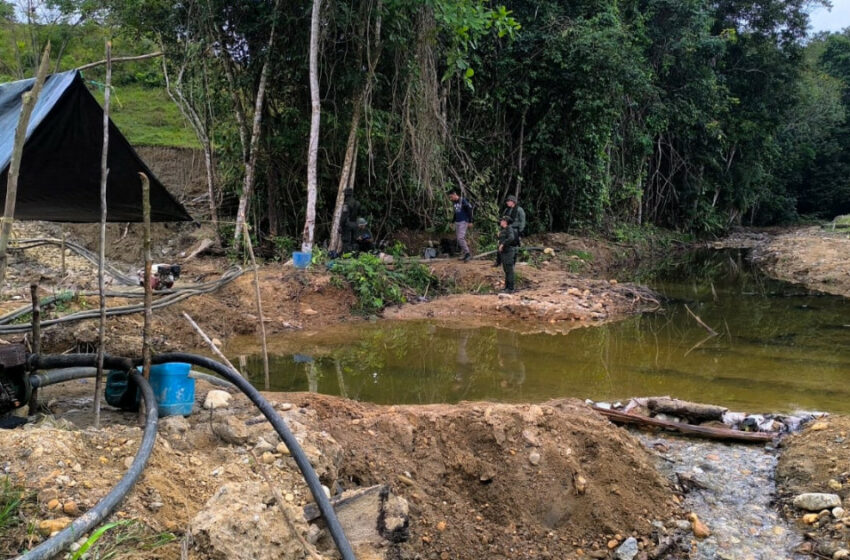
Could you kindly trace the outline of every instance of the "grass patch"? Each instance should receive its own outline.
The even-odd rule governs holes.
[[[176,541],[177,537],[171,532],[156,532],[146,525],[136,520],[126,520],[105,524],[93,531],[83,545],[71,555],[71,560],[80,560],[84,558],[103,560],[122,557],[129,554],[133,557],[137,556],[139,552],[151,551]]]
[[[194,133],[168,95],[164,88],[149,88],[138,85],[115,86],[111,97],[110,117],[132,145],[199,148],[200,146]],[[94,88],[93,93],[100,103],[103,104],[103,92]]]
[[[37,505],[35,494],[14,483],[7,475],[0,479],[0,556],[5,557],[16,556],[27,548],[28,541],[27,536],[32,532],[27,518],[35,512]]]

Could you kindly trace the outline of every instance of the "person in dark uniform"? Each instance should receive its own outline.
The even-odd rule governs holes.
[[[516,232],[517,236],[516,246],[519,247],[521,245],[521,241],[526,225],[526,218],[524,209],[520,207],[516,196],[511,195],[507,197],[502,215],[509,216],[512,220],[511,228]],[[501,253],[497,252],[496,261],[493,266],[496,267],[501,265]]]
[[[514,267],[516,258],[517,246],[517,235],[515,231],[511,226],[513,219],[509,216],[502,216],[499,223],[500,230],[498,239],[499,243],[497,252],[500,254],[502,266],[505,273],[505,285],[504,292],[512,294],[515,290],[515,278]]]
[[[367,226],[368,226],[367,220],[361,217],[356,219],[357,229],[354,235],[355,239],[354,240],[358,251],[363,252],[370,252],[374,247],[374,241],[372,235]]]
[[[344,197],[340,223],[340,229],[343,252],[349,252],[357,249],[357,245],[355,240],[357,228],[357,220],[361,210],[361,204],[354,198],[352,189],[348,188],[343,191]]]

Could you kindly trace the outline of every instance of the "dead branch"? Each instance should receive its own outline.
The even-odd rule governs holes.
[[[161,52],[156,52],[142,55],[132,56],[118,57],[110,59],[108,57],[107,59],[91,63],[76,68],[76,70],[81,71],[107,64],[111,59],[111,63],[119,62],[143,60],[163,56],[165,53]]]
[[[688,305],[684,305],[685,308],[690,315],[695,319],[697,323],[705,329],[713,336],[717,336],[718,334],[717,332],[705,323],[704,323],[702,319],[691,311]]]

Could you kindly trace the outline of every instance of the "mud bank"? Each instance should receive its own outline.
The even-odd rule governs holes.
[[[538,405],[504,405],[485,403],[421,406],[377,406],[313,394],[268,394],[304,447],[324,484],[334,492],[383,484],[406,503],[410,522],[403,540],[356,543],[361,558],[614,558],[616,550],[630,536],[647,555],[658,544],[658,526],[673,526],[684,517],[671,483],[657,473],[652,456],[637,440],[576,401],[560,400]],[[176,558],[186,546],[192,558],[300,558],[308,553],[287,527],[285,517],[294,520],[296,529],[324,558],[335,556],[330,541],[322,530],[310,528],[301,511],[312,500],[293,463],[268,424],[256,420],[257,411],[241,396],[235,396],[227,408],[164,420],[153,457],[142,479],[112,519],[136,520],[136,530],[147,537],[169,535],[174,541],[146,550],[137,542],[120,551],[119,558]],[[2,553],[13,555],[45,537],[26,531],[48,519],[58,523],[82,514],[110,489],[134,454],[141,436],[132,414],[110,411],[101,430],[89,428],[92,383],[76,382],[44,390],[56,417],[22,429],[0,431],[1,467],[11,484],[27,490],[21,514],[26,522],[5,530]],[[210,387],[199,383],[200,400]]]

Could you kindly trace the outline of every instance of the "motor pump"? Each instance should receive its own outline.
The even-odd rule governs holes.
[[[173,264],[154,264],[152,268],[151,284],[153,290],[170,289],[179,277],[181,272],[181,266]],[[139,279],[139,285],[144,287],[144,269],[140,269],[137,274]]]
[[[0,346],[0,416],[27,404],[31,394],[31,389],[26,371],[27,360],[25,347],[21,344],[9,344]]]

